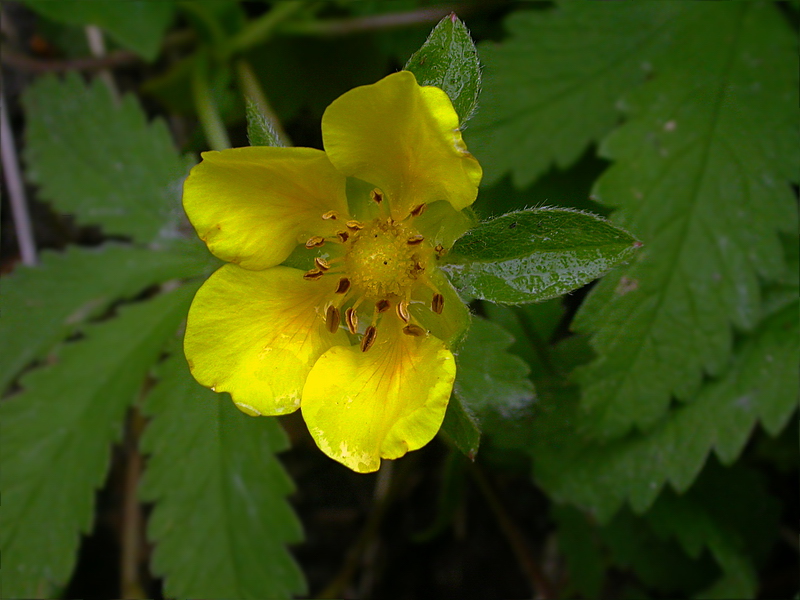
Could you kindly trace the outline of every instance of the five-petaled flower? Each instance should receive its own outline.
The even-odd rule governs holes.
[[[457,116],[447,95],[439,88],[419,85],[411,72],[403,71],[345,93],[327,108],[321,123],[325,151],[298,147],[249,147],[206,153],[185,182],[183,203],[191,222],[212,253],[231,264],[221,267],[199,289],[189,312],[184,351],[194,378],[217,392],[229,392],[237,408],[250,415],[281,415],[300,409],[311,434],[323,452],[359,473],[378,470],[381,458],[394,459],[427,444],[441,427],[457,370],[451,349],[468,325],[470,314],[436,264],[438,260],[472,222],[463,211],[475,200],[482,171],[462,141]]]

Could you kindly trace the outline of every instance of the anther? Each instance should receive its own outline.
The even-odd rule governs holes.
[[[413,209],[411,211],[409,215],[413,217],[417,217],[424,213],[426,209],[427,205],[424,203],[417,206]]]
[[[346,242],[349,238],[349,233],[345,231],[339,231],[338,233],[337,231],[337,236],[342,243]]]
[[[321,247],[325,242],[324,238],[320,236],[313,236],[306,241],[305,247],[308,249],[316,248],[317,247]]]
[[[424,236],[420,234],[415,234],[417,235],[412,236],[407,239],[407,244],[410,245],[418,245],[424,240]]]
[[[335,333],[339,327],[340,319],[340,313],[339,309],[332,305],[327,308],[326,315],[325,319],[327,328],[330,333]]]
[[[356,220],[351,220],[346,223],[347,228],[352,230],[353,231],[358,231],[364,228],[363,224]]]
[[[444,304],[444,296],[436,292],[433,296],[431,304],[431,309],[437,314],[441,314],[443,310]]]
[[[361,341],[360,347],[362,352],[366,352],[371,348],[375,341],[377,334],[377,329],[374,325],[370,325],[366,329]]]
[[[397,315],[400,319],[406,323],[409,323],[410,315],[408,309],[408,301],[400,301],[396,306],[396,311]]]
[[[306,272],[302,277],[306,280],[317,280],[325,274],[322,270],[314,268]]]
[[[445,249],[441,244],[437,244],[434,248],[435,251],[438,256],[438,257],[442,257],[446,254],[446,250]]]
[[[413,266],[413,270],[418,273],[420,272],[424,272],[425,271],[425,267],[420,261],[416,261],[414,265]]]
[[[375,309],[377,313],[382,313],[386,311],[391,307],[391,303],[385,299],[380,299],[375,305]]]
[[[348,329],[351,334],[356,334],[358,326],[358,319],[355,307],[351,307],[345,310],[345,319]]]
[[[336,211],[332,210],[327,212],[322,215],[322,219],[327,220],[337,220],[339,215]]]
[[[339,281],[335,293],[340,294],[345,294],[349,290],[351,283],[348,278],[343,277],[339,279]]]
[[[314,262],[316,266],[316,268],[322,271],[327,271],[330,267],[329,263],[323,259],[319,257],[315,257]]]
[[[414,324],[408,324],[403,329],[403,333],[411,336],[418,337],[422,336],[426,334],[426,330],[419,326]]]
[[[378,204],[382,203],[384,198],[383,194],[379,189],[375,188],[370,192],[370,196],[372,200]]]

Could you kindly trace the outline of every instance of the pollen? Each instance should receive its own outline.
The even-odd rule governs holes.
[[[379,218],[364,225],[351,240],[345,260],[353,287],[367,298],[377,302],[382,300],[402,297],[416,284],[421,272],[418,266],[427,263],[431,250],[421,243],[425,238],[410,226],[395,221],[390,218]]]

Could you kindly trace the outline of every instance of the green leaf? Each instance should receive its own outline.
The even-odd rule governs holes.
[[[26,375],[20,382],[23,391],[0,403],[0,420],[3,442],[0,457],[0,486],[3,491],[3,508],[0,514],[0,548],[3,558],[3,595],[8,598],[43,597],[50,594],[50,587],[65,584],[74,565],[81,533],[89,533],[93,520],[94,491],[103,482],[108,466],[111,443],[119,439],[126,408],[137,398],[149,369],[158,357],[166,339],[173,334],[185,315],[196,286],[184,286],[172,292],[122,310],[118,318],[87,328],[86,339],[62,345],[49,364]]]
[[[3,292],[0,296],[0,340],[0,390],[5,390],[14,378],[29,364],[46,353],[57,343],[76,331],[87,321],[102,315],[115,301],[129,298],[151,286],[170,280],[201,275],[209,269],[208,254],[200,244],[186,244],[162,252],[128,246],[112,245],[92,249],[70,248],[63,253],[46,252],[41,255],[41,265],[34,267],[20,266],[3,279]]]
[[[706,374],[717,375],[724,369],[732,349],[732,325],[745,330],[754,328],[762,309],[758,279],[781,279],[786,269],[778,232],[783,231],[797,238],[797,205],[788,181],[797,181],[800,150],[796,135],[800,123],[796,42],[774,5],[755,3],[678,3],[680,11],[670,26],[671,51],[657,65],[657,76],[626,99],[631,119],[604,142],[601,152],[616,162],[597,183],[596,197],[619,208],[613,219],[645,242],[645,248],[630,267],[608,276],[593,290],[575,320],[575,330],[595,334],[592,341],[598,359],[578,373],[596,436],[607,438],[621,436],[632,427],[650,428],[666,413],[672,396],[684,401],[694,396]]]
[[[173,17],[175,4],[172,0],[127,0],[123,2],[108,0],[88,2],[84,0],[21,0],[28,6],[42,15],[59,22],[76,25],[96,25],[106,30],[110,36],[123,46],[130,49],[149,61],[154,60],[159,52],[163,36]]]
[[[468,459],[474,460],[479,450],[481,433],[476,417],[470,413],[460,399],[453,394],[449,401],[442,425],[441,430]]]
[[[248,98],[246,102],[247,130],[248,139],[251,146],[284,146],[280,139],[271,120],[266,117],[259,109],[257,104]]]
[[[293,485],[274,454],[287,447],[286,437],[276,418],[251,418],[237,410],[227,395],[218,395],[202,387],[192,379],[182,353],[179,349],[158,368],[160,381],[146,400],[145,412],[153,418],[142,439],[142,447],[150,456],[141,489],[142,498],[156,503],[148,528],[148,535],[156,544],[152,562],[154,572],[165,578],[165,593],[172,597],[239,598],[286,598],[307,592],[303,576],[285,546],[302,540],[301,527],[285,497],[293,491]]]
[[[434,28],[421,48],[410,57],[404,69],[412,72],[420,85],[438,87],[445,91],[451,100],[462,125],[472,117],[476,107],[481,87],[481,78],[478,54],[469,32],[461,20],[453,13],[440,21]]]
[[[626,91],[644,81],[652,73],[652,55],[659,53],[665,42],[664,29],[670,22],[678,7],[671,3],[636,3],[623,6],[605,2],[561,2],[552,10],[515,11],[504,22],[509,36],[500,43],[486,42],[479,45],[486,83],[481,100],[481,110],[465,135],[467,143],[484,168],[485,182],[489,186],[510,170],[516,187],[526,187],[553,163],[563,168],[575,162],[590,144],[599,140],[617,124],[619,118],[617,102]]]
[[[557,538],[559,551],[564,556],[569,574],[569,586],[580,592],[584,598],[601,598],[601,590],[605,577],[606,567],[598,534],[583,513],[568,505],[555,505],[552,509],[552,516],[557,525]],[[571,597],[572,593],[564,596]]]
[[[53,203],[57,210],[75,215],[80,223],[102,225],[106,234],[129,236],[141,242],[165,242],[178,236],[178,227],[185,219],[180,203],[181,187],[188,165],[176,151],[165,124],[159,120],[148,124],[145,115],[134,96],[128,94],[117,107],[107,88],[98,80],[86,87],[77,74],[72,73],[63,80],[45,76],[29,87],[23,97],[27,121],[26,146],[27,177],[39,186],[41,197]]]
[[[467,296],[503,303],[520,303],[542,301],[574,290],[590,282],[632,256],[639,243],[625,231],[598,217],[567,209],[543,208],[510,213],[480,224],[456,241],[442,267],[455,287]]]
[[[519,357],[506,351],[514,342],[514,337],[499,325],[478,317],[473,317],[467,337],[457,355],[457,373],[453,393],[477,419],[481,430],[491,435],[500,447],[517,447],[521,444],[519,438],[525,434],[530,407],[535,398],[535,390],[528,376],[530,372],[528,365]]]
[[[579,413],[576,394],[547,398],[539,403],[540,411],[534,419],[535,432],[531,449],[537,481],[556,499],[572,502],[592,512],[602,521],[608,520],[626,500],[636,512],[644,512],[650,507],[667,480],[679,493],[687,490],[697,476],[712,448],[724,464],[731,464],[737,459],[758,420],[773,437],[781,431],[797,408],[800,386],[797,375],[797,365],[800,360],[800,325],[798,321],[798,305],[796,301],[768,320],[758,332],[743,340],[724,374],[704,387],[692,402],[673,409],[648,433],[633,433],[622,439],[604,444],[588,442],[583,430],[586,416]]]

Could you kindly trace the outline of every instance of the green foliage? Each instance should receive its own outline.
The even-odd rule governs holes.
[[[630,88],[644,81],[652,71],[651,53],[664,44],[664,32],[679,7],[670,3],[635,3],[623,10],[612,3],[599,2],[585,3],[562,2],[552,10],[519,11],[511,14],[504,24],[509,36],[500,44],[484,43],[479,46],[487,83],[481,99],[481,109],[466,135],[468,145],[484,167],[486,184],[495,183],[503,173],[511,171],[516,187],[526,187],[553,163],[563,168],[575,162],[590,143],[598,141],[618,123],[617,101]]]
[[[480,444],[481,432],[476,417],[471,414],[458,396],[452,395],[449,401],[442,425],[441,430],[455,445],[463,454],[472,460],[476,457]],[[458,371],[457,376],[462,372]]]
[[[434,28],[421,48],[411,56],[406,64],[404,69],[413,72],[420,85],[439,87],[447,93],[451,100],[462,125],[471,118],[475,110],[481,89],[479,59],[472,37],[463,22],[453,13],[440,21]]]
[[[154,60],[159,52],[164,34],[173,17],[175,4],[172,0],[126,0],[122,2],[111,1],[59,0],[21,0],[38,13],[59,22],[76,25],[94,24],[104,29],[119,43],[140,55],[148,61]]]
[[[455,287],[468,296],[504,303],[519,303],[539,301],[555,297],[576,289],[598,277],[630,257],[640,244],[626,232],[595,216],[565,209],[544,208],[511,213],[480,224],[455,242],[443,266]]]
[[[736,461],[758,420],[774,436],[780,431],[796,408],[800,390],[796,370],[800,357],[800,329],[797,318],[798,306],[796,301],[772,317],[755,333],[742,340],[725,372],[701,390],[691,403],[679,406],[668,412],[651,431],[645,434],[633,433],[619,440],[604,444],[587,442],[584,435],[585,417],[580,413],[574,391],[550,399],[541,405],[542,411],[536,419],[532,452],[537,480],[556,498],[566,500],[590,510],[602,520],[607,520],[627,500],[637,512],[647,511],[667,480],[678,492],[687,490],[702,469],[711,448],[726,465]]]
[[[114,302],[131,297],[152,285],[175,279],[197,276],[208,270],[209,261],[205,249],[195,243],[179,246],[160,252],[140,248],[112,245],[94,249],[71,248],[62,254],[47,252],[41,257],[42,265],[35,267],[19,267],[3,281],[3,292],[0,302],[2,313],[0,325],[0,390],[5,390],[17,374],[31,362],[44,356],[55,344],[81,328],[86,321],[101,316]]]
[[[122,310],[119,316],[110,321],[87,328],[86,338],[60,346],[47,365],[28,373],[20,382],[22,391],[0,403],[3,449],[0,459],[0,485],[3,491],[3,508],[0,514],[0,549],[3,555],[3,593],[4,597],[33,598],[50,596],[52,586],[65,584],[75,560],[80,533],[88,533],[93,521],[94,492],[103,481],[109,462],[110,444],[119,439],[125,410],[139,395],[146,375],[159,355],[166,339],[171,336],[185,315],[196,286],[184,286],[172,292]]]
[[[78,215],[83,222],[102,225],[106,234],[129,236],[136,241],[166,243],[178,236],[177,228],[185,218],[179,203],[180,187],[188,166],[176,151],[167,129],[161,120],[148,124],[134,96],[125,96],[117,107],[108,89],[98,80],[86,87],[75,73],[62,80],[51,77],[42,77],[28,89],[23,100],[28,115],[25,158],[28,165],[27,177],[40,186],[40,194],[62,212]]]
[[[284,545],[302,539],[301,527],[285,498],[294,488],[274,454],[287,446],[286,436],[275,418],[251,418],[237,410],[227,395],[221,396],[200,386],[191,378],[181,351],[177,349],[158,369],[159,382],[146,400],[145,411],[153,418],[142,440],[142,449],[151,455],[141,489],[144,500],[157,502],[148,527],[149,536],[157,543],[152,566],[164,578],[167,595],[178,597],[282,598],[307,592],[303,576]]]
[[[617,162],[598,181],[595,192],[600,200],[619,207],[613,218],[645,242],[645,248],[629,268],[605,277],[582,306],[574,325],[579,332],[596,332],[591,342],[599,358],[579,372],[585,407],[591,411],[594,432],[601,437],[621,436],[633,426],[644,429],[654,426],[667,410],[671,395],[687,401],[699,390],[704,374],[718,375],[723,371],[731,351],[732,325],[745,330],[755,327],[761,311],[759,279],[778,279],[786,269],[777,231],[796,232],[797,211],[787,179],[797,181],[800,147],[795,140],[799,117],[796,59],[793,39],[772,4],[684,4],[672,23],[671,50],[656,62],[657,76],[626,98],[630,119],[603,143],[601,153]]]
[[[259,109],[255,102],[248,99],[246,103],[247,129],[248,139],[251,146],[283,146],[273,124]]]

